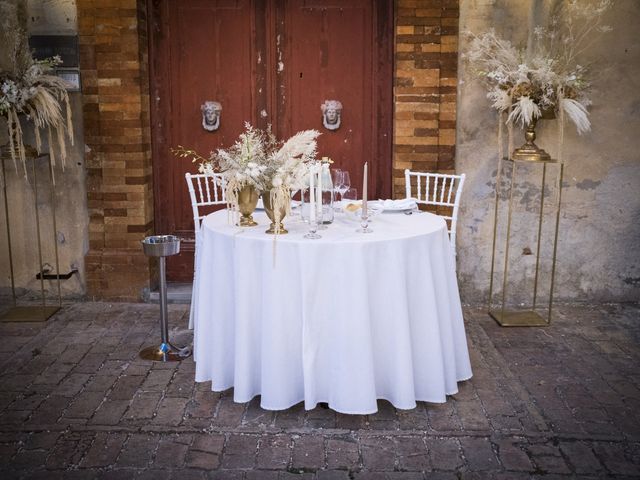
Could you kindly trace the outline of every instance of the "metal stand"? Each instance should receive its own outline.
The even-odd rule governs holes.
[[[32,159],[32,167],[36,234],[37,238],[39,267],[39,275],[41,294],[41,305],[34,305],[18,306],[15,288],[15,278],[13,266],[12,244],[10,224],[9,205],[7,191],[7,174],[5,166],[5,159],[9,157],[8,146],[0,147],[0,156],[2,160],[2,177],[9,261],[13,307],[0,316],[0,322],[42,322],[47,320],[57,312],[62,306],[61,290],[59,270],[59,258],[56,234],[57,230],[56,217],[55,186],[53,174],[53,167],[49,154],[40,155],[32,148],[27,147],[27,157]],[[53,232],[58,300],[58,305],[47,305],[44,286],[44,281],[47,276],[43,266],[41,233],[40,228],[40,221],[38,205],[38,183],[36,165],[36,159],[47,155],[51,188],[50,200],[52,212]],[[19,179],[27,183],[26,179]]]
[[[503,159],[499,162],[496,187],[496,199],[494,217],[494,223],[489,300],[489,314],[502,326],[548,326],[551,322],[554,281],[561,200],[563,172],[563,164],[547,156],[522,158],[514,155],[514,159]],[[520,290],[516,292],[518,299],[510,299],[508,291],[512,286],[509,281],[509,274],[513,267],[509,257],[514,208],[514,192],[517,186],[516,177],[518,165],[541,165],[540,202],[536,228],[535,253],[535,262],[533,278],[524,278],[523,283],[532,283],[533,289],[531,301],[527,301],[528,292]],[[539,282],[542,268],[541,261],[541,249],[545,208],[545,196],[550,193],[546,186],[548,166],[557,166],[557,178],[555,184],[556,197],[552,202],[556,209],[554,218],[553,233],[552,244],[546,243],[546,247],[551,249],[551,263],[548,269],[549,285],[548,308],[540,307],[540,293]],[[500,284],[498,281],[494,282],[494,273],[498,273],[497,264],[499,260],[497,249],[497,241],[499,225],[504,223],[498,215],[503,180],[502,171],[511,166],[511,177],[508,187],[505,187],[504,197],[508,198],[508,205],[506,215],[506,238],[504,242],[504,265],[500,292],[498,292],[498,301],[494,303],[494,287]],[[528,246],[523,249],[522,255],[532,255],[533,251]],[[526,265],[521,267],[528,277]]]
[[[174,235],[149,236],[142,242],[145,255],[159,258],[160,300],[160,311],[161,345],[148,347],[138,352],[141,359],[166,362],[176,361],[180,361],[191,355],[191,349],[188,347],[181,348],[173,346],[169,341],[168,328],[167,297],[166,272],[166,257],[178,254],[180,250],[180,239]]]

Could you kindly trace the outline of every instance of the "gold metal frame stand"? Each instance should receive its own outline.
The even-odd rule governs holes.
[[[40,275],[41,305],[18,305],[15,287],[15,278],[13,264],[11,231],[10,226],[10,215],[7,191],[7,178],[5,166],[8,151],[7,147],[0,147],[0,156],[2,160],[3,189],[10,274],[13,306],[6,312],[0,316],[0,322],[44,322],[56,313],[62,306],[61,289],[59,271],[59,258],[57,242],[57,234],[55,192],[55,186],[53,174],[53,167],[49,154],[38,155],[34,149],[28,148],[27,157],[32,160],[33,190],[35,217]],[[58,300],[58,305],[47,305],[44,284],[46,273],[43,266],[41,233],[38,206],[38,190],[36,160],[44,156],[48,158],[49,175],[51,184],[51,193],[50,197],[52,213],[53,233],[53,241],[55,252],[55,260]]]
[[[499,161],[496,184],[493,239],[489,296],[489,315],[493,318],[502,326],[547,326],[551,324],[554,281],[561,200],[563,173],[564,165],[556,160],[552,159],[542,151],[545,155],[517,155],[521,149],[517,149],[514,153],[513,159],[504,158]],[[517,308],[507,307],[509,283],[509,256],[513,209],[513,199],[516,182],[516,176],[518,164],[537,164],[542,166],[539,213],[538,217],[535,266],[532,301],[529,305],[522,305]],[[557,166],[558,172],[556,185],[557,199],[551,261],[548,309],[546,315],[540,313],[539,298],[540,290],[539,286],[540,258],[544,211],[545,189],[548,165]],[[495,306],[493,301],[494,291],[494,275],[496,271],[497,251],[498,212],[502,186],[502,172],[506,165],[511,166],[511,179],[508,191],[508,203],[506,233],[506,238],[504,244],[504,266],[502,280],[501,300]]]

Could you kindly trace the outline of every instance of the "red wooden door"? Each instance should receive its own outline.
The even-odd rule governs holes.
[[[181,254],[167,259],[167,276],[169,280],[180,281],[191,280],[193,275],[194,225],[192,209],[184,174],[197,171],[197,166],[188,159],[175,157],[169,150],[180,145],[193,149],[205,156],[217,148],[230,146],[242,131],[245,121],[255,123],[257,107],[265,103],[257,98],[266,89],[256,81],[256,59],[259,55],[254,29],[256,9],[249,0],[193,0],[183,1],[161,0],[150,3],[150,46],[154,195],[156,232],[178,235],[183,238]],[[203,127],[201,107],[207,101],[219,102],[222,108],[218,130],[209,131]]]
[[[323,133],[318,140],[319,155],[334,159],[334,167],[349,170],[353,186],[362,194],[362,174],[364,162],[369,161],[369,198],[388,198],[391,193],[392,171],[391,157],[392,115],[392,41],[393,23],[392,2],[364,0],[289,0],[277,3],[277,85],[276,96],[278,134],[285,139],[302,129],[314,128]],[[342,106],[341,124],[337,130],[329,130],[323,126],[321,106],[326,100],[338,100]]]
[[[206,155],[215,148],[231,146],[247,121],[262,128],[270,124],[279,138],[285,139],[301,129],[314,128],[324,133],[319,140],[319,155],[333,158],[336,166],[351,171],[353,185],[361,192],[362,165],[369,160],[371,197],[388,196],[391,192],[392,40],[392,1],[354,0],[149,0],[150,65],[155,217],[156,232],[177,235],[183,238],[181,254],[167,260],[167,278],[174,281],[191,280],[193,271],[193,217],[184,175],[188,171],[195,172],[197,167],[188,160],[173,156],[169,149],[182,145]],[[323,126],[321,104],[326,100],[339,100],[343,106],[340,129],[330,131]],[[222,105],[219,128],[213,132],[202,127],[201,105],[206,101],[216,101]]]

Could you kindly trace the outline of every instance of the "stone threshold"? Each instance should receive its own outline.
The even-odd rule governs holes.
[[[171,304],[191,304],[192,283],[190,282],[167,282],[167,301]],[[147,303],[159,303],[159,288],[152,291],[146,291],[143,296],[144,301]]]

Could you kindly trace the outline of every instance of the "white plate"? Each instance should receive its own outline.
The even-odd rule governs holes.
[[[406,213],[411,212],[415,210],[414,208],[385,208],[387,209],[383,209],[383,213]]]
[[[416,210],[417,205],[408,207],[402,206],[393,205],[385,207],[384,202],[382,201],[372,201],[371,203],[376,205],[385,213],[405,213],[410,212]]]

